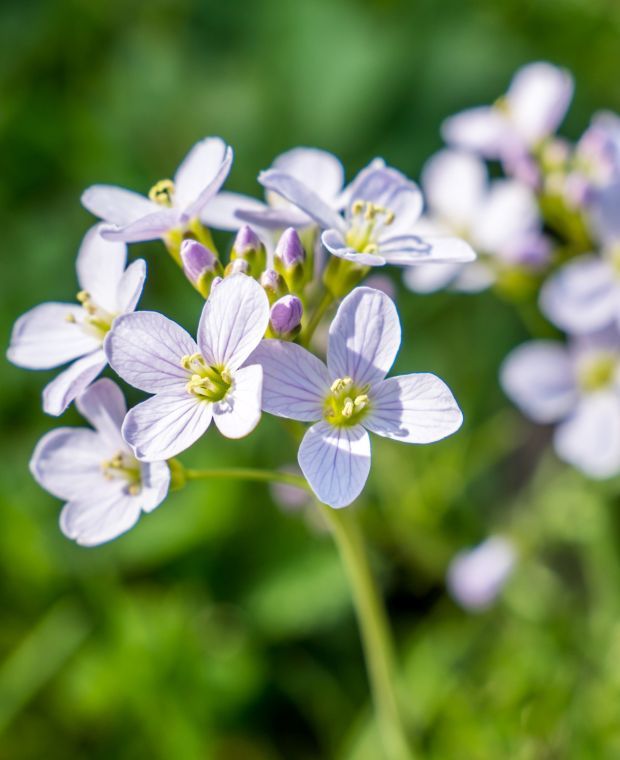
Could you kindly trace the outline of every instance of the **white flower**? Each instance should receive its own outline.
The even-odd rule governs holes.
[[[190,446],[205,433],[212,419],[222,434],[230,438],[239,438],[250,433],[259,422],[262,378],[262,368],[255,363],[243,366],[265,333],[269,318],[269,303],[265,293],[255,280],[243,274],[236,274],[226,278],[213,289],[203,309],[198,329],[197,342],[181,327],[159,313],[144,311],[118,318],[105,343],[105,350],[112,368],[128,383],[154,396],[130,410],[123,426],[123,435],[139,460],[152,461],[173,457]]]
[[[357,288],[344,299],[330,328],[326,365],[307,350],[296,344],[274,340],[264,340],[250,359],[263,365],[263,411],[282,417],[315,423],[306,432],[298,453],[299,464],[312,489],[321,501],[335,508],[347,506],[359,495],[368,477],[370,466],[370,442],[367,430],[405,443],[430,443],[449,435],[461,426],[462,414],[450,391],[443,382],[432,374],[413,374],[385,379],[400,346],[401,332],[397,311],[392,301],[382,292],[368,288]]]
[[[147,197],[120,187],[105,185],[93,185],[82,194],[82,203],[90,212],[111,225],[105,228],[102,233],[107,239],[134,242],[163,238],[170,232],[183,232],[193,220],[197,219],[206,205],[218,192],[228,175],[233,161],[233,150],[220,138],[210,137],[198,142],[190,151],[178,168],[173,180],[161,180],[152,187]]]
[[[126,268],[127,253],[125,244],[103,240],[100,234],[101,226],[94,226],[86,235],[79,250],[76,265],[80,290],[77,295],[78,304],[52,302],[39,305],[20,317],[14,326],[7,355],[11,363],[30,369],[49,369],[70,362],[74,362],[47,386],[43,393],[43,408],[49,414],[57,416],[99,375],[107,363],[102,347],[104,339],[117,316],[134,310],[141,294],[146,276],[146,263],[139,259]]]
[[[463,607],[471,611],[481,611],[489,607],[498,596],[512,572],[516,559],[515,550],[509,541],[499,536],[492,536],[474,548],[458,553],[450,564],[446,578],[449,591],[455,600]]]
[[[135,525],[142,512],[151,512],[163,501],[168,491],[170,476],[169,468],[164,461],[143,464],[135,459],[121,436],[121,425],[126,413],[126,407],[122,392],[115,383],[105,378],[96,382],[75,402],[81,414],[95,428],[59,428],[48,433],[38,443],[30,463],[30,469],[36,481],[53,495],[67,502],[61,513],[60,523],[63,534],[85,546],[97,545],[117,537]]]

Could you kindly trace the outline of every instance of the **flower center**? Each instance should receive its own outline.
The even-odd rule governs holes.
[[[361,388],[354,385],[352,378],[346,376],[336,379],[332,384],[324,404],[324,420],[337,427],[352,426],[359,423],[369,410],[368,386]]]
[[[582,389],[587,392],[592,392],[604,389],[612,383],[615,375],[617,364],[617,357],[610,353],[608,354],[601,354],[584,362],[582,367],[580,367],[578,375],[579,383]]]
[[[379,234],[383,228],[392,224],[395,218],[394,212],[384,207],[369,201],[358,200],[353,201],[351,208],[351,216],[348,229],[345,236],[345,240],[348,246],[361,253],[377,253]]]
[[[91,295],[86,291],[79,291],[76,296],[77,301],[81,304],[84,311],[84,317],[79,323],[82,328],[87,332],[102,340],[109,331],[115,316],[96,304],[92,299]],[[67,314],[66,318],[67,322],[74,323],[78,322],[73,314]]]
[[[201,354],[197,353],[192,355],[186,355],[181,360],[181,367],[188,371],[188,381],[186,385],[186,391],[200,399],[215,402],[222,400],[228,392],[232,384],[231,374],[224,367],[215,367],[208,365]]]
[[[119,451],[110,459],[102,462],[101,467],[103,475],[107,480],[124,480],[127,484],[127,492],[134,496],[141,492],[141,472],[139,464],[136,459],[125,452]]]
[[[164,179],[156,183],[149,191],[148,195],[149,199],[165,207],[172,207],[175,190],[175,186],[172,180],[168,179]]]

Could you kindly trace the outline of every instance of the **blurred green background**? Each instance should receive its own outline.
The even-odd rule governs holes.
[[[257,194],[256,175],[277,153],[299,144],[323,147],[340,155],[350,176],[377,154],[416,178],[425,159],[440,146],[439,124],[449,113],[499,96],[519,64],[543,58],[570,67],[578,88],[564,131],[575,138],[598,107],[620,110],[620,7],[615,0],[502,0],[265,1],[133,0],[7,0],[0,7],[0,216],[2,220],[1,335],[6,347],[14,318],[43,300],[72,300],[76,290],[73,256],[92,219],[78,204],[81,190],[94,182],[111,182],[144,191],[172,171],[194,141],[208,134],[222,135],[237,151],[228,188]],[[261,485],[192,483],[114,544],[89,550],[73,546],[56,527],[60,504],[31,481],[26,464],[38,438],[57,423],[40,412],[40,390],[52,374],[27,372],[2,364],[0,491],[0,758],[205,758],[251,760],[286,758],[378,758],[359,641],[345,580],[333,545],[312,513],[283,511]],[[513,310],[492,296],[416,296],[400,291],[405,340],[396,369],[435,371],[452,386],[467,420],[458,436],[431,447],[409,448],[374,439],[372,479],[358,505],[398,637],[403,695],[421,758],[620,758],[620,592],[618,483],[593,485],[557,462],[547,449],[548,432],[525,423],[501,395],[496,378],[500,359],[527,334]],[[453,553],[496,530],[514,537],[523,557],[500,602],[488,612],[474,617],[458,608],[445,593],[444,572]],[[274,420],[264,419],[256,434],[237,444],[210,433],[182,461],[199,466],[230,463],[281,466],[293,455]],[[161,310],[193,329],[201,304],[157,243],[131,248],[149,261],[150,274],[142,306]],[[80,424],[72,409],[60,424]]]

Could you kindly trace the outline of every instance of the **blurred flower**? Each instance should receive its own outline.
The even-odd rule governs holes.
[[[446,120],[441,128],[444,139],[454,146],[473,151],[488,159],[501,159],[507,173],[513,174],[529,184],[536,184],[538,172],[530,157],[545,139],[555,131],[564,117],[572,98],[573,90],[573,79],[568,71],[544,62],[536,62],[522,67],[515,75],[506,94],[491,106],[482,106],[466,110]]]
[[[516,559],[514,547],[508,540],[499,536],[492,536],[472,549],[460,552],[452,560],[448,569],[446,581],[450,595],[463,607],[474,612],[481,611],[489,607],[498,596],[513,570]]]
[[[153,186],[146,197],[120,187],[105,185],[93,185],[83,193],[81,200],[85,208],[112,226],[104,228],[102,233],[107,239],[134,242],[151,240],[165,237],[170,232],[185,230],[190,222],[198,217],[208,202],[215,196],[226,179],[231,168],[233,157],[232,149],[221,138],[211,137],[198,142],[190,151],[176,171],[174,180],[162,180]]]
[[[590,203],[596,199],[598,191],[608,186],[620,178],[620,117],[610,112],[601,112],[593,116],[590,124],[577,143],[571,162],[571,169],[566,179],[567,193],[569,198],[576,206]]]
[[[306,489],[293,485],[277,482],[270,482],[269,487],[273,500],[285,510],[290,511],[297,511],[307,506],[313,502],[312,497]],[[281,468],[282,472],[288,473],[296,475],[301,475],[300,469],[296,466],[286,466]]]
[[[393,264],[405,266],[427,262],[448,261],[466,262],[474,259],[475,255],[468,245],[461,240],[443,235],[418,236],[415,232],[415,226],[422,209],[422,196],[417,186],[398,171],[381,164],[373,164],[360,173],[346,191],[347,202],[343,216],[327,205],[310,186],[286,174],[273,170],[261,173],[259,180],[262,184],[285,197],[310,216],[324,231],[321,238],[323,245],[334,255],[364,266],[379,266]]]
[[[56,497],[67,501],[60,518],[61,529],[66,536],[85,546],[97,545],[117,537],[135,525],[142,512],[151,512],[163,501],[168,491],[171,473],[165,462],[140,463],[135,459],[121,435],[121,425],[126,413],[126,407],[122,392],[114,382],[104,378],[95,383],[77,399],[76,404],[81,414],[95,428],[59,428],[48,433],[38,443],[30,463],[31,472],[38,483]]]
[[[449,389],[440,379],[430,374],[412,374],[385,379],[400,346],[401,332],[397,311],[392,301],[379,291],[364,287],[356,289],[342,301],[330,330],[326,365],[311,353],[297,344],[274,340],[264,340],[250,359],[262,365],[264,374],[263,411],[282,417],[316,423],[307,430],[298,453],[299,466],[320,501],[336,508],[347,506],[359,495],[368,477],[370,466],[370,442],[367,430],[405,443],[430,443],[451,434],[461,426],[462,414]]]
[[[50,302],[39,305],[20,317],[13,328],[7,356],[12,363],[28,369],[50,369],[73,361],[70,366],[45,387],[43,394],[43,408],[46,413],[57,416],[98,376],[107,363],[102,347],[104,339],[117,316],[134,310],[141,295],[146,275],[146,263],[139,259],[126,268],[127,250],[123,243],[112,243],[101,238],[100,225],[91,228],[84,238],[77,257],[76,266],[78,282],[81,289],[77,295],[78,304]]]
[[[593,478],[607,478],[620,472],[620,339],[616,332],[608,331],[576,340],[568,347],[558,341],[537,340],[526,343],[513,350],[502,365],[500,379],[505,392],[524,414],[539,423],[558,423],[553,440],[555,450],[559,457]]]
[[[130,410],[123,426],[123,435],[139,460],[149,461],[168,459],[186,449],[205,433],[212,419],[222,434],[230,438],[240,438],[250,433],[260,420],[262,371],[259,365],[242,366],[264,335],[269,319],[268,301],[264,291],[256,281],[242,274],[236,274],[224,279],[212,292],[204,306],[198,329],[198,344],[180,326],[156,312],[139,312],[119,319],[105,342],[105,349],[111,366],[128,383],[154,396]]]
[[[466,240],[478,254],[486,256],[466,265],[452,263],[423,266],[408,269],[405,273],[405,282],[413,291],[430,292],[446,286],[469,292],[482,290],[494,281],[498,265],[539,268],[547,261],[549,249],[541,234],[541,222],[535,195],[526,185],[516,180],[507,179],[490,182],[484,162],[474,155],[460,151],[445,149],[434,155],[425,166],[422,177],[422,184],[427,204],[426,214],[420,221],[417,228],[422,236],[428,231],[439,234],[459,236]]]

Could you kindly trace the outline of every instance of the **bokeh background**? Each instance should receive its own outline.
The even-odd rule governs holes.
[[[255,1],[138,0],[8,0],[0,5],[0,167],[1,269],[0,334],[6,347],[14,318],[43,300],[72,300],[76,289],[73,257],[92,218],[78,205],[81,190],[94,182],[112,182],[142,191],[171,173],[192,143],[207,134],[222,135],[237,151],[228,188],[258,194],[255,176],[277,153],[299,144],[319,146],[340,155],[350,176],[377,154],[415,178],[439,141],[441,119],[464,107],[491,101],[502,92],[518,65],[541,58],[570,67],[576,76],[577,93],[563,132],[576,138],[596,108],[620,109],[620,6],[613,0],[416,0],[339,0]],[[251,760],[378,757],[360,646],[346,583],[333,546],[312,511],[283,511],[265,487],[235,483],[196,483],[171,497],[130,534],[103,548],[80,549],[61,536],[57,523],[60,504],[31,481],[26,464],[38,437],[58,423],[40,412],[40,392],[48,377],[15,368],[2,364],[0,463],[0,757],[12,760],[43,758],[205,758]],[[548,432],[527,424],[502,396],[496,377],[500,360],[527,333],[514,309],[491,294],[415,296],[401,289],[396,274],[405,339],[396,369],[434,371],[450,383],[467,418],[459,435],[435,446],[412,448],[374,439],[372,478],[358,506],[396,630],[404,701],[422,758],[620,758],[620,484],[593,484],[556,461],[547,448]],[[444,572],[454,553],[497,531],[510,536],[519,546],[521,560],[500,601],[478,616],[462,611],[445,593]],[[272,420],[264,419],[257,433],[237,444],[210,433],[182,460],[197,466],[237,463],[276,467],[290,462],[293,451]],[[131,248],[149,262],[150,274],[142,306],[158,308],[193,329],[201,305],[158,243]],[[80,424],[72,409],[61,424]]]

